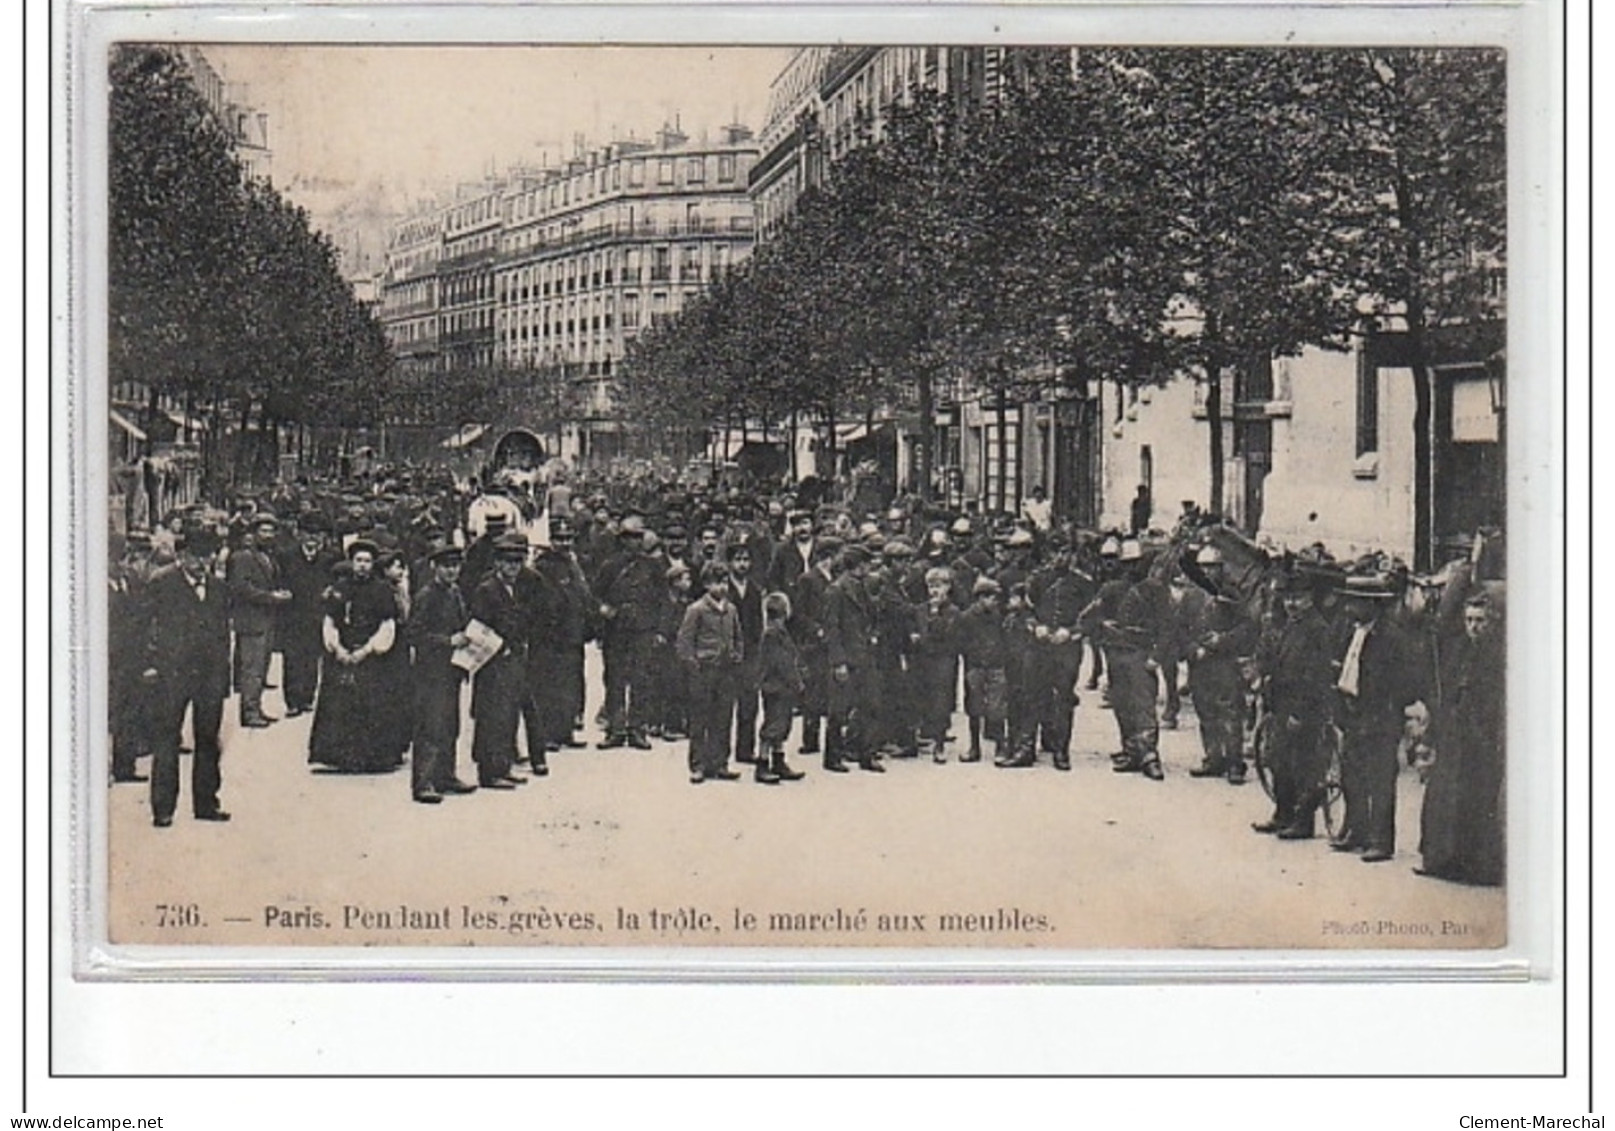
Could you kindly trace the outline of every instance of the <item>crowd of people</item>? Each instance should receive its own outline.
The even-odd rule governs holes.
[[[1268,718],[1264,756],[1276,809],[1255,831],[1294,842],[1316,838],[1335,734],[1345,811],[1330,846],[1374,863],[1394,855],[1397,781],[1406,760],[1427,777],[1420,833],[1424,873],[1490,885],[1503,881],[1503,587],[1476,552],[1429,582],[1379,555],[1343,564],[1314,546],[1294,555],[1261,548],[1189,505],[1175,531],[1151,531],[1142,491],[1129,531],[1083,531],[1057,521],[1041,490],[1013,517],[954,512],[904,498],[874,512],[853,510],[808,487],[747,487],[650,474],[555,477],[525,509],[542,522],[510,521],[521,509],[475,506],[489,491],[425,468],[379,468],[365,480],[295,482],[173,515],[162,528],[114,538],[109,594],[111,775],[114,782],[149,781],[154,824],[170,826],[178,804],[184,719],[191,717],[190,805],[196,819],[222,821],[219,736],[225,703],[235,693],[240,728],[275,726],[263,703],[276,652],[286,716],[312,713],[307,759],[318,773],[387,773],[409,765],[410,796],[426,806],[478,790],[513,790],[550,772],[550,754],[583,745],[586,645],[597,642],[603,657],[602,750],[686,742],[691,784],[740,779],[775,787],[813,772],[881,774],[891,758],[1071,770],[1073,723],[1082,689],[1115,715],[1114,771],[1161,781],[1160,729],[1177,727],[1189,698],[1204,754],[1192,775],[1241,786],[1249,773],[1255,704]],[[457,760],[469,683],[470,766]]]

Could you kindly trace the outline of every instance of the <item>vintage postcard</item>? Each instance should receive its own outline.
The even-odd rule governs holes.
[[[1508,811],[1507,667],[1509,67],[1503,49],[1468,47],[762,46],[425,46],[116,41],[105,55],[106,224],[103,369],[106,557],[91,596],[105,697],[91,786],[104,795],[104,942],[116,947],[895,948],[1057,954],[1103,951],[1497,951],[1514,941],[1506,894],[1520,827]]]

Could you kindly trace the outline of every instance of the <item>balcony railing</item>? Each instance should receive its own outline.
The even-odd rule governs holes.
[[[540,237],[531,246],[505,253],[511,257],[528,254],[533,251],[575,247],[617,240],[638,239],[677,238],[708,235],[749,234],[755,230],[755,219],[748,214],[724,217],[700,217],[678,221],[655,222],[639,220],[570,227],[553,237]],[[470,259],[457,259],[452,260],[457,264],[475,262]]]

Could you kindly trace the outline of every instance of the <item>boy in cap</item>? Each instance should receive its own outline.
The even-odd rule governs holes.
[[[959,610],[951,602],[952,574],[946,567],[933,567],[923,575],[927,598],[915,606],[911,619],[911,688],[915,702],[915,714],[919,740],[930,752],[934,763],[947,762],[946,739],[955,701],[958,649]]]
[[[763,708],[763,721],[759,736],[761,745],[754,772],[754,780],[763,784],[797,780],[804,776],[785,762],[785,743],[793,723],[793,715],[805,689],[801,662],[795,642],[787,630],[792,608],[785,593],[775,592],[764,598],[762,606],[764,625],[759,646],[759,685]]]
[[[738,615],[729,601],[728,569],[716,562],[703,565],[701,577],[704,595],[688,606],[679,630],[675,650],[689,673],[690,740],[688,758],[691,784],[701,784],[708,780],[738,780],[739,775],[728,768],[731,724],[734,706],[733,683],[742,656],[741,632]]]
[[[1004,614],[1000,602],[1001,590],[997,580],[983,576],[974,582],[972,605],[960,616],[958,628],[959,648],[963,656],[965,677],[965,702],[969,727],[969,747],[961,762],[981,761],[983,736],[999,747],[1003,740],[1007,708],[1007,686],[1006,669],[1008,645],[1004,630]],[[1004,750],[995,748],[995,760]]]

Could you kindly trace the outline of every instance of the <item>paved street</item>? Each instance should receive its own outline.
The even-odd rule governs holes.
[[[687,784],[684,743],[657,743],[651,752],[591,748],[551,756],[552,775],[509,793],[483,791],[430,808],[411,802],[408,771],[373,777],[319,775],[306,763],[307,716],[254,732],[235,729],[233,702],[226,707],[223,803],[235,816],[227,825],[192,821],[185,793],[173,828],[152,828],[144,785],[114,785],[110,794],[111,938],[127,943],[545,945],[899,945],[955,947],[1439,947],[1501,944],[1505,895],[1415,876],[1420,786],[1403,774],[1396,860],[1374,866],[1329,850],[1324,840],[1285,844],[1249,831],[1270,807],[1255,779],[1242,788],[1188,777],[1200,748],[1193,728],[1162,733],[1165,782],[1112,774],[1106,754],[1117,746],[1114,721],[1089,692],[1078,714],[1073,772],[998,769],[987,763],[888,761],[888,774],[825,775],[815,759],[792,759],[808,777],[771,788],[743,781]],[[600,696],[598,653],[589,650],[590,719]],[[469,733],[461,736],[461,775],[470,778]],[[265,704],[280,714],[278,691]]]

